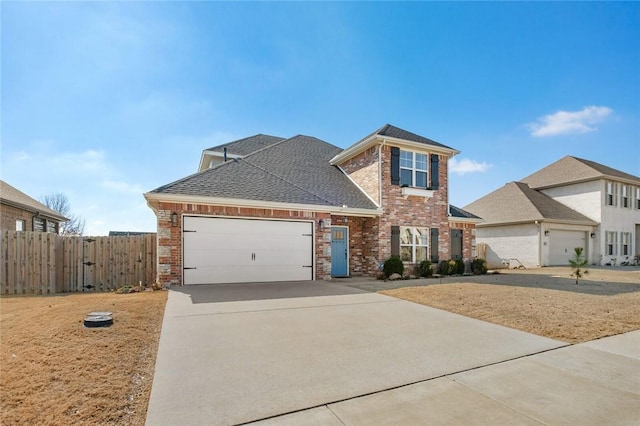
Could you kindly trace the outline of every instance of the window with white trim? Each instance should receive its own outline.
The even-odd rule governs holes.
[[[640,210],[640,187],[636,187],[635,190],[635,208]]]
[[[16,220],[16,231],[25,231],[25,221],[23,220]]]
[[[417,263],[427,259],[428,245],[428,238],[429,232],[428,228],[416,227],[400,227],[400,256],[403,261]]]
[[[617,254],[617,233],[613,231],[607,231],[605,234],[605,254],[608,255],[613,256]]]
[[[631,240],[631,233],[629,232],[621,232],[621,253],[619,253],[623,256],[629,256],[631,253],[631,248],[630,244]]]
[[[401,186],[415,187],[420,188],[427,188],[427,176],[428,158],[427,154],[423,154],[409,151],[404,151],[400,150],[400,182]]]
[[[621,188],[621,206],[627,208],[631,207],[630,198],[630,188],[626,185],[622,185]]]
[[[606,191],[605,204],[608,206],[616,206],[617,204],[617,183],[613,182],[606,182]]]

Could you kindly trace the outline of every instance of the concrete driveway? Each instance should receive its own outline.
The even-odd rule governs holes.
[[[266,424],[399,424],[426,423],[529,424],[573,422],[598,424],[602,417],[559,416],[568,405],[573,413],[604,405],[604,415],[617,414],[621,425],[640,414],[639,388],[640,355],[636,351],[640,336],[637,332],[619,346],[626,348],[615,353],[580,345],[569,347],[564,343],[362,290],[328,282],[245,284],[183,287],[169,291],[147,418],[147,425],[230,425],[262,420]],[[609,385],[610,373],[621,379],[621,385]],[[547,394],[547,386],[558,390]],[[589,374],[600,377],[591,381]],[[635,352],[635,357],[623,352]]]

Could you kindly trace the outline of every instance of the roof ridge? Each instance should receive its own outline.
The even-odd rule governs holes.
[[[277,138],[282,140],[287,139],[280,136],[278,136],[270,135],[262,133],[258,133],[258,134],[253,135],[242,138],[228,142],[224,143],[205,149],[205,151],[210,151],[215,149],[244,141],[250,139],[255,138],[260,136],[264,136],[272,138]]]
[[[279,145],[283,143],[292,139],[294,138],[292,137],[288,138],[284,138],[281,140],[275,143],[268,145],[250,153],[241,158],[245,159],[248,158],[256,154],[264,151]]]

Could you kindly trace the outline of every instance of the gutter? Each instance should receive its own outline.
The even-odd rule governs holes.
[[[152,210],[157,211],[152,204],[154,202],[161,202],[183,204],[215,205],[242,208],[272,209],[279,210],[294,210],[314,212],[319,212],[349,216],[368,217],[379,217],[383,212],[381,208],[373,209],[355,208],[351,208],[347,206],[315,205],[288,203],[266,201],[198,196],[194,196],[175,194],[145,193],[144,196],[149,206]]]

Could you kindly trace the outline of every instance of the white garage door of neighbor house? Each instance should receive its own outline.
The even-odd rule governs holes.
[[[253,282],[292,281],[313,280],[313,223],[284,221],[217,218],[185,216],[183,220],[183,284],[203,284]]]
[[[586,233],[582,231],[558,230],[550,230],[549,241],[549,265],[568,265],[570,259],[574,256],[576,247],[581,247],[584,249],[584,253],[586,256]]]

